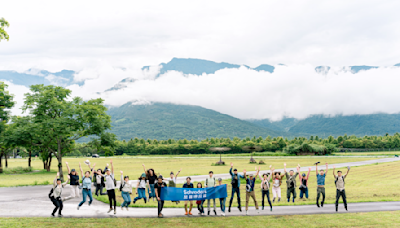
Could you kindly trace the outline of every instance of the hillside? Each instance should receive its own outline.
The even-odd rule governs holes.
[[[159,140],[171,138],[178,139],[202,139],[214,137],[239,137],[241,138],[257,136],[267,137],[268,135],[275,136],[282,135],[274,131],[254,125],[254,124],[208,109],[197,106],[183,105],[178,105],[163,103],[156,103],[149,105],[132,105],[128,103],[119,107],[112,108],[107,112],[112,118],[112,123],[113,127],[112,132],[116,134],[120,140],[127,140],[135,137],[142,138],[159,139]]]
[[[340,115],[332,117],[327,117],[320,115],[314,115],[302,120],[298,120],[291,118],[285,118],[280,121],[271,122],[267,119],[259,120],[248,120],[248,121],[261,127],[264,127],[276,131],[284,131],[289,136],[304,136],[317,135],[321,137],[326,137],[330,135],[337,136],[345,134],[350,135],[364,136],[365,135],[383,135],[387,133],[392,134],[400,131],[400,114],[371,114],[367,115],[358,115],[344,116]]]

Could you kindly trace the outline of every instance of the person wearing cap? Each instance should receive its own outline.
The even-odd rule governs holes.
[[[266,194],[267,198],[267,199],[270,206],[270,210],[272,211],[272,205],[270,199],[270,192],[269,194],[270,185],[269,181],[270,181],[272,175],[269,175],[268,173],[264,173],[262,176],[259,172],[259,177],[261,181],[262,199],[262,210],[264,210],[264,199]],[[270,166],[271,174],[273,173],[273,170],[271,164]]]
[[[181,171],[181,168],[177,173],[175,177],[173,171],[170,172],[170,177],[171,178],[167,179],[168,183],[168,187],[176,187],[176,180]],[[170,202],[175,202],[177,204],[181,202],[179,201],[172,201]]]
[[[348,175],[350,170],[350,166],[347,166],[347,171],[345,175],[342,175],[342,171],[337,171],[337,176],[335,173],[335,166],[333,166],[333,173],[335,180],[336,190],[337,188],[336,195],[336,199],[335,203],[336,213],[338,210],[338,206],[340,197],[342,197],[345,209],[347,212],[347,203],[345,189],[345,179]]]
[[[303,199],[303,194],[308,200],[308,183],[309,175],[311,171],[311,167],[309,167],[307,175],[304,173],[301,174],[303,175],[299,175],[300,187],[299,186],[300,194],[300,199]],[[300,168],[300,165],[297,166]]]
[[[290,201],[291,194],[293,196],[292,200],[293,204],[295,202],[296,194],[296,178],[299,173],[299,168],[297,165],[297,171],[295,174],[293,170],[290,170],[288,175],[288,173],[286,170],[286,163],[284,163],[284,172],[286,177],[287,191],[287,202],[291,202]]]
[[[63,207],[63,203],[61,199],[61,196],[63,188],[65,187],[70,179],[70,177],[68,174],[68,178],[63,184],[59,178],[59,173],[58,171],[55,180],[54,178],[53,187],[53,192],[51,198],[52,201],[55,207],[51,215],[54,217],[58,209],[58,216],[61,217],[62,217],[61,210],[62,212]]]
[[[193,202],[192,200],[188,200],[186,201],[185,202],[185,215],[192,215],[191,211],[192,211],[193,206]],[[194,188],[193,183],[191,183],[191,177],[187,177],[186,179],[186,183],[183,184],[183,188]],[[190,208],[188,212],[187,206],[188,202],[190,203]]]
[[[133,203],[135,204],[137,200],[141,199],[143,198],[145,203],[147,203],[146,192],[146,182],[148,187],[149,187],[149,183],[147,182],[146,181],[146,175],[147,174],[143,173],[142,174],[139,178],[136,189],[136,193],[138,196],[134,198],[134,199]]]
[[[130,194],[132,194],[132,184],[130,184],[128,176],[123,177],[123,171],[120,171],[121,175],[121,184],[120,188],[121,192],[121,197],[122,197],[124,201],[121,205],[121,209],[122,211],[125,206],[126,208],[127,212],[128,211],[128,207],[130,204],[131,203],[131,199]]]
[[[109,169],[106,170],[106,174],[104,176],[106,183],[105,183],[107,191],[108,198],[109,200],[110,208],[107,213],[109,213],[113,210],[114,210],[114,214],[116,214],[116,203],[115,186],[116,188],[115,182],[116,182],[115,180],[113,164],[112,159],[110,161],[111,166],[111,170]]]
[[[274,203],[276,198],[278,197],[278,202],[280,202],[281,196],[281,188],[282,180],[284,176],[284,174],[281,175],[281,172],[274,172],[274,170],[276,169],[272,168],[273,178],[273,186],[272,188],[273,198],[272,202]]]
[[[215,187],[216,185],[215,177],[213,177],[213,171],[209,171],[209,177],[206,179],[205,183],[205,187],[208,188]],[[210,215],[210,201],[211,199],[207,199],[208,215]],[[214,214],[217,215],[216,210],[216,204],[215,199],[212,199],[213,201],[214,210]]]
[[[233,165],[233,163],[231,163],[231,167],[229,172],[231,176],[231,179],[232,191],[229,205],[228,212],[231,212],[231,207],[233,200],[235,192],[237,195],[238,207],[239,211],[243,211],[241,209],[240,190],[240,178],[246,178],[242,175],[238,174],[237,169],[234,169],[232,173]]]
[[[100,195],[107,195],[107,193],[103,193],[103,188],[105,187],[104,176],[103,176],[108,168],[108,164],[107,164],[104,170],[104,171],[99,168],[94,175],[94,180],[96,188],[95,193],[95,195],[99,196]],[[91,170],[93,171],[93,167]]]
[[[79,176],[76,171],[75,169],[70,169],[70,168],[67,161],[66,163],[65,161],[68,172],[69,177],[70,175],[70,196],[63,198],[63,201],[69,200],[76,197],[78,198],[80,197],[79,184],[80,186],[79,180]]]
[[[219,198],[220,202],[221,216],[225,216],[225,206],[226,198]],[[218,178],[218,186],[224,185],[222,183],[222,178]]]
[[[157,197],[158,203],[158,217],[161,218],[163,217],[163,214],[161,213],[164,205],[164,200],[161,200],[161,193],[162,193],[161,189],[168,186],[163,182],[163,176],[159,174],[158,179],[154,187],[155,187],[156,199]]]
[[[246,170],[243,171],[244,175],[246,179],[246,215],[248,215],[248,205],[250,197],[252,198],[255,204],[256,209],[259,214],[259,209],[257,200],[256,199],[254,188],[256,179],[259,174],[259,168],[255,167],[255,170],[257,170],[257,172],[255,176],[252,174],[246,175]]]
[[[322,194],[321,208],[322,206],[323,208],[325,197],[325,180],[326,174],[328,170],[328,163],[326,163],[326,170],[321,169],[318,174],[318,164],[320,162],[318,162],[314,164],[316,165],[317,186],[317,194],[316,203],[317,207],[320,207],[319,202],[320,195]]]
[[[92,182],[93,172],[89,171],[86,171],[84,175],[81,166],[81,164],[79,164],[80,169],[82,177],[82,193],[83,199],[79,204],[77,208],[78,211],[82,205],[86,202],[86,198],[89,197],[90,200],[88,201],[89,207],[93,201],[93,199],[91,189]],[[94,163],[93,166],[93,170],[95,166],[95,164]]]

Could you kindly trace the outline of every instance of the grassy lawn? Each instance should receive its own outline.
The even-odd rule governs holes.
[[[346,193],[348,202],[363,202],[386,201],[398,201],[400,197],[399,189],[400,181],[397,170],[399,169],[400,161],[397,162],[385,163],[356,167],[352,167],[351,171],[346,179]],[[316,176],[315,171],[310,173],[310,177],[308,186],[309,190],[309,199],[299,200],[299,189],[296,189],[297,197],[294,205],[298,205],[315,204],[316,200]],[[329,170],[325,181],[326,187],[326,196],[325,203],[332,204],[335,202],[336,192],[332,170]],[[286,185],[285,178],[281,186],[282,192],[282,199],[280,203],[276,202],[272,205],[293,205],[293,203],[288,203],[286,200]],[[151,201],[145,204],[143,200],[140,200],[130,207],[157,207],[157,202]],[[244,180],[242,180],[241,191],[241,202],[243,208],[245,205],[245,189]],[[228,207],[231,191],[230,180],[224,180],[223,183],[228,184],[228,198],[226,204]],[[182,202],[178,205],[167,201],[165,203],[165,207],[182,207],[185,205]],[[256,192],[256,196],[260,207],[261,204],[261,192],[257,187]],[[123,201],[118,189],[117,194],[117,204],[120,205]],[[99,200],[108,203],[108,199],[107,196],[94,197]],[[233,207],[237,206],[236,194],[233,203]],[[260,182],[258,179],[255,186],[259,187]],[[249,205],[254,206],[253,200],[250,200]],[[132,195],[131,194],[132,200],[136,196],[134,191]],[[219,206],[219,200],[216,200],[217,205]],[[337,169],[339,170],[346,171],[346,169]],[[270,193],[271,199],[272,201],[272,193]],[[267,200],[264,205],[268,205]],[[299,184],[298,178],[296,183]],[[208,204],[205,201],[205,206]]]
[[[132,179],[137,179],[143,171],[142,163],[148,168],[154,168],[156,173],[160,173],[167,178],[171,171],[177,172],[182,167],[181,176],[200,175],[207,175],[209,170],[213,170],[215,174],[222,173],[228,173],[230,168],[229,163],[233,162],[235,167],[240,171],[244,169],[254,171],[255,164],[249,164],[249,158],[231,157],[224,157],[223,160],[229,165],[223,166],[212,166],[212,163],[218,162],[219,158],[211,158],[203,156],[191,157],[154,156],[140,157],[117,157],[113,158],[115,173],[118,174],[117,179],[120,179],[120,170],[124,170],[124,175],[128,175]],[[352,162],[376,159],[374,158],[361,158],[325,156],[319,157],[265,157],[261,159],[268,165],[260,165],[262,170],[268,169],[271,164],[278,169],[283,167],[283,163],[287,162],[287,167],[294,167],[298,164],[305,166],[313,165],[317,161],[323,163],[327,162],[331,164],[335,163]],[[37,172],[25,174],[12,175],[0,174],[0,187],[31,185],[52,183],[56,173],[57,162],[53,160],[50,174],[47,172]],[[83,163],[86,158],[63,158],[63,171],[67,171],[65,164],[66,160],[71,168],[79,169],[79,162]],[[27,159],[9,159],[9,167],[27,167]],[[96,163],[97,168],[104,168],[106,164],[110,162],[110,158],[90,158],[91,163]],[[43,170],[43,165],[41,159],[32,159],[32,166],[34,170]],[[88,170],[88,167],[83,165],[83,171]],[[259,161],[258,157],[256,160]]]
[[[0,224],[5,227],[72,227],[76,228],[83,227],[93,227],[97,228],[102,227],[111,227],[115,228],[122,227],[275,227],[353,227],[397,227],[400,223],[400,211],[388,211],[386,212],[354,213],[338,214],[302,215],[278,216],[259,216],[255,217],[251,216],[225,217],[216,217],[210,218],[204,217],[180,218],[166,218],[162,219],[152,218],[120,218],[116,219],[112,218],[105,218],[101,219],[93,218],[88,219],[74,218],[0,218]]]

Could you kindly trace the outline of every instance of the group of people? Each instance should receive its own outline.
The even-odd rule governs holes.
[[[260,173],[260,168],[255,168],[256,174],[247,174],[246,170],[243,170],[243,175],[239,174],[237,169],[233,169],[233,163],[231,163],[230,173],[232,190],[228,210],[230,213],[235,193],[237,197],[238,209],[242,212],[240,194],[240,179],[245,179],[246,183],[246,215],[248,215],[248,207],[250,198],[253,199],[257,211],[259,214],[259,208],[255,193],[255,183],[258,176],[261,181],[262,210],[264,210],[264,201],[266,196],[271,212],[273,202],[281,200],[281,188],[282,180],[286,177],[287,191],[287,202],[295,202],[296,194],[296,179],[299,174],[300,186],[300,199],[308,198],[308,181],[311,169],[310,167],[307,174],[300,175],[300,165],[297,166],[297,173],[293,170],[287,172],[285,163],[283,173],[277,171],[270,165],[270,173]],[[79,165],[82,180],[80,185],[79,176],[75,169],[70,169],[67,161],[68,177],[63,184],[60,178],[58,172],[51,190],[49,196],[55,206],[52,215],[53,217],[58,210],[58,216],[62,217],[63,202],[76,197],[80,197],[80,189],[82,189],[82,201],[78,204],[77,209],[79,210],[89,197],[88,205],[90,206],[93,200],[92,193],[92,182],[94,183],[96,196],[107,195],[109,200],[110,207],[107,213],[113,211],[116,215],[116,198],[115,189],[117,184],[115,179],[113,163],[110,159],[111,170],[107,164],[104,170],[100,169],[95,170],[95,163],[91,168],[89,162],[85,162],[90,169],[84,173],[80,162]],[[122,197],[124,201],[121,205],[121,210],[128,209],[131,202],[135,204],[138,200],[143,199],[146,204],[148,200],[158,201],[158,217],[163,217],[162,212],[165,200],[161,200],[162,188],[167,187],[177,187],[176,180],[181,171],[180,169],[175,176],[173,172],[170,173],[170,178],[164,179],[162,175],[156,175],[154,168],[147,169],[143,163],[144,172],[140,177],[135,187],[137,196],[131,201],[131,195],[134,187],[130,182],[128,176],[123,176],[123,171],[120,171],[121,175],[121,183],[119,189]],[[347,210],[347,204],[344,184],[351,167],[347,167],[347,173],[343,175],[341,171],[335,172],[335,166],[333,166],[333,173],[335,180],[336,190],[336,211],[338,211],[338,203],[341,196],[346,210]],[[325,179],[328,168],[328,163],[326,163],[326,170],[322,170],[318,171],[318,163],[316,163],[317,191],[316,206],[323,207],[325,199]],[[221,177],[216,180],[213,171],[210,171],[208,177],[203,184],[199,181],[196,186],[198,188],[208,188],[223,185]],[[185,200],[185,215],[192,215],[193,201],[189,200]],[[205,211],[203,205],[206,200],[197,200],[196,202],[199,215],[204,215]],[[207,206],[208,210],[207,215],[210,215],[211,209],[211,200],[213,201],[213,213],[217,215],[215,199],[207,199]],[[70,182],[71,195],[64,198],[61,197],[63,188],[69,183]],[[226,198],[219,198],[221,215],[225,217],[225,204]],[[194,188],[194,184],[191,181],[191,177],[187,177],[182,187],[185,188]],[[272,204],[270,198],[270,188],[273,195]],[[319,203],[320,195],[322,195],[321,203]],[[102,193],[104,188],[106,188],[106,193]],[[178,201],[173,201],[177,204],[181,203]],[[146,186],[148,197],[146,196]]]

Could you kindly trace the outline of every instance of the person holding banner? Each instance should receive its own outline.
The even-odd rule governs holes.
[[[220,207],[222,212],[221,215],[224,216],[225,216],[225,206],[226,198],[219,198],[220,202]],[[222,182],[222,178],[218,178],[218,180],[219,186],[223,185]]]
[[[204,215],[204,209],[203,204],[205,200],[197,200],[196,203],[199,211],[199,215]],[[197,188],[203,188],[202,183],[200,182],[197,183]]]
[[[156,199],[157,197],[158,203],[158,217],[161,218],[163,217],[163,214],[161,213],[164,205],[164,200],[161,200],[161,189],[168,186],[163,182],[163,176],[159,174],[157,182],[154,187],[155,187]]]
[[[270,192],[269,194],[270,185],[269,181],[270,181],[273,171],[272,167],[270,164],[271,175],[267,174],[269,173],[264,173],[261,177],[261,174],[259,174],[260,179],[261,181],[262,199],[262,210],[264,210],[264,200],[266,194],[267,198],[267,199],[270,206],[270,210],[272,211],[272,205],[270,199]]]
[[[187,200],[189,201],[185,201],[185,215],[192,215],[191,210],[192,212],[193,205],[193,201],[191,200]],[[194,188],[193,184],[191,182],[191,177],[187,177],[186,180],[187,181],[183,186],[183,188]],[[188,213],[187,206],[188,202],[190,202],[190,208]]]
[[[234,195],[236,192],[237,196],[238,206],[239,211],[243,211],[241,210],[240,191],[240,178],[246,178],[242,175],[238,174],[237,169],[234,169],[232,174],[233,164],[234,163],[231,163],[231,167],[229,172],[231,176],[231,178],[232,192],[228,210],[228,212],[231,212],[231,207],[233,200]]]
[[[171,178],[167,179],[168,183],[168,187],[176,187],[176,179],[181,171],[181,168],[174,177],[174,173],[172,170],[170,173],[170,177]],[[170,202],[175,202],[177,204],[181,202],[179,201],[172,201]]]
[[[215,187],[216,185],[215,177],[213,177],[213,171],[210,171],[209,174],[209,178],[207,178],[205,184],[206,188]],[[208,199],[207,202],[208,211],[208,215],[210,215],[210,199]],[[214,214],[217,215],[216,210],[216,206],[215,199],[211,199],[213,200],[214,212]]]
[[[257,173],[256,174],[254,178],[253,175],[253,174],[246,175],[246,170],[244,170],[244,175],[246,179],[246,215],[248,215],[248,205],[250,197],[252,197],[255,204],[256,209],[259,214],[259,210],[257,201],[255,195],[254,187],[256,179],[259,174],[259,168],[258,171],[256,166]]]

